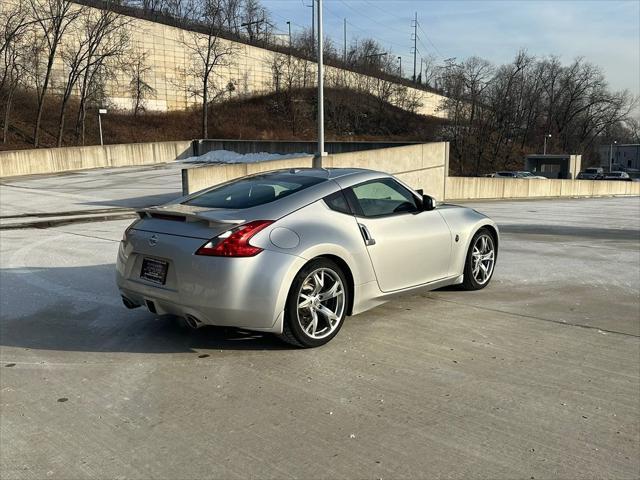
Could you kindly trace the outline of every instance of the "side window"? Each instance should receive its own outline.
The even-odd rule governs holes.
[[[414,196],[409,190],[390,178],[371,181],[351,188],[364,217],[376,217],[417,211],[418,207]]]
[[[328,207],[333,210],[338,212],[353,215],[350,207],[345,196],[342,191],[338,191],[324,198],[324,200]]]

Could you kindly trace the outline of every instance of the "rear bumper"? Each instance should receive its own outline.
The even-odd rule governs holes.
[[[253,257],[243,258],[231,258],[198,256],[194,254],[203,240],[159,234],[157,245],[152,247],[148,243],[149,232],[135,231],[130,234],[128,239],[120,244],[116,266],[116,281],[122,295],[135,305],[146,305],[158,314],[170,314],[183,317],[192,316],[202,324],[231,326],[255,330],[282,333],[282,315],[290,286],[295,275],[306,261],[298,256],[265,250]],[[139,277],[143,257],[157,258],[168,262],[169,266],[166,285],[158,286]]]

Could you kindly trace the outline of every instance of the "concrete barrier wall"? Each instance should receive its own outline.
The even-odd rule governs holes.
[[[261,140],[238,140],[216,139],[208,139],[204,140],[194,140],[194,151],[197,156],[202,155],[215,150],[228,150],[242,154],[266,152],[283,154],[302,153],[314,154],[317,150],[317,141],[311,141]],[[325,151],[330,154],[379,149],[386,148],[418,144],[420,142],[389,142],[367,141],[347,141],[335,142],[325,142]]]
[[[540,179],[519,179],[472,177],[447,177],[445,187],[447,200],[505,199],[535,198],[572,197],[591,197],[615,195],[629,195],[636,196],[640,195],[640,182],[603,181]]]
[[[105,167],[116,167],[164,163],[192,156],[192,146],[191,141],[176,141],[172,142],[161,142],[79,147],[37,149],[0,152],[0,177],[8,177],[20,175],[45,174],[76,170]]]
[[[439,199],[444,197],[445,178],[448,167],[449,144],[445,142],[434,143],[419,144],[355,152],[349,152],[329,155],[323,158],[323,166],[327,168],[336,167],[353,167],[366,168],[394,174],[404,182],[415,188],[422,188],[425,192]],[[244,164],[202,166],[182,169],[183,193],[188,194],[242,176],[268,170],[295,168],[307,168],[312,166],[312,159],[308,157],[301,158]]]

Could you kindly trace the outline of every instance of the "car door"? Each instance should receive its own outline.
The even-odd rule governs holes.
[[[451,233],[449,227],[437,210],[423,211],[417,197],[408,189],[395,180],[388,177],[365,182],[347,189],[345,193],[353,206],[377,279],[380,289],[386,293],[427,283],[450,276],[449,268],[451,248]]]

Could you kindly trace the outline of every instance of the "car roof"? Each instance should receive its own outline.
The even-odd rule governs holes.
[[[296,175],[307,176],[326,179],[335,181],[343,188],[362,182],[377,178],[391,177],[386,173],[369,169],[359,168],[294,168],[292,169],[284,169],[262,172],[256,175],[280,177],[290,175]]]
[[[263,172],[264,175],[275,175],[290,174],[294,175],[298,174],[308,176],[320,178],[334,179],[347,176],[363,174],[367,174],[376,171],[362,168],[332,168],[302,168],[282,169]]]

